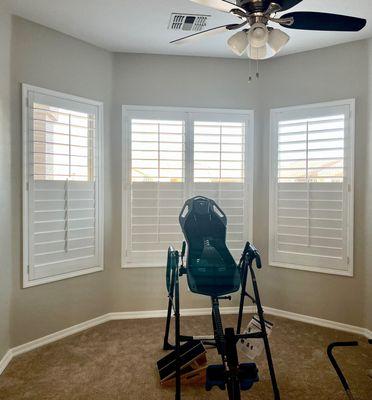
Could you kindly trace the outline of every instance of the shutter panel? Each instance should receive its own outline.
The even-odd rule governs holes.
[[[352,259],[352,209],[352,194],[349,190],[352,186],[353,143],[349,104],[340,106],[308,107],[274,113],[272,139],[273,162],[271,196],[270,247],[270,263],[274,265],[291,265],[307,269],[318,269],[325,272],[339,271],[348,273]]]
[[[127,243],[127,262],[144,265],[148,264],[163,265],[168,246],[172,243],[182,243],[183,237],[178,220],[178,216],[185,199],[184,159],[185,125],[184,120],[131,119],[130,123],[131,141],[131,171],[130,206],[128,211],[130,216],[129,227],[129,239]]]
[[[27,250],[30,282],[92,268],[100,267],[102,263],[99,206],[99,165],[97,131],[99,120],[98,106],[73,101],[61,94],[61,97],[40,92],[29,89],[28,94],[26,155],[28,163],[27,170],[28,194],[27,198],[28,216],[28,246]]]
[[[193,172],[194,178],[193,195],[202,195],[214,199],[224,211],[228,219],[227,240],[228,246],[235,258],[239,257],[249,234],[248,229],[249,216],[247,214],[249,207],[247,184],[245,177],[245,169],[246,127],[244,122],[221,122],[201,120],[194,120],[193,129],[193,155],[194,163]]]
[[[142,109],[135,107],[127,107],[123,113],[125,132],[123,143],[124,162],[123,227],[123,267],[165,266],[167,248],[171,244],[178,248],[184,239],[179,223],[179,214],[186,199],[198,195],[204,195],[216,200],[226,213],[228,218],[228,242],[234,256],[238,258],[246,241],[251,236],[251,194],[250,188],[252,176],[245,173],[251,163],[252,157],[246,157],[247,147],[252,155],[252,137],[248,135],[250,129],[251,115],[232,111],[210,110],[159,108],[154,107]]]

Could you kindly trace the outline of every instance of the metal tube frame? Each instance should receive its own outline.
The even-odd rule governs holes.
[[[247,253],[244,258],[241,268],[242,282],[242,286],[239,310],[237,329],[237,336],[240,337],[244,336],[248,338],[253,336],[249,334],[245,335],[240,335],[244,307],[245,297],[249,297],[256,306],[257,308],[257,314],[259,318],[261,331],[258,333],[257,338],[262,338],[264,344],[270,375],[274,397],[275,400],[280,400],[280,394],[276,378],[274,366],[272,358],[270,346],[267,334],[266,325],[264,317],[264,313],[260,298],[258,286],[253,266],[253,260],[256,260],[257,266],[260,261],[256,258],[259,257],[258,252],[253,258],[251,254]],[[250,273],[254,294],[254,298],[246,292],[246,287],[249,273]]]

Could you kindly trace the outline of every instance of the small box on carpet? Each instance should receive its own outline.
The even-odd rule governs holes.
[[[182,384],[205,384],[207,363],[206,350],[203,344],[199,341],[192,341],[184,343],[180,348],[181,379]],[[173,351],[157,362],[157,366],[161,384],[166,386],[174,384],[174,381],[176,369],[176,355],[175,351]]]

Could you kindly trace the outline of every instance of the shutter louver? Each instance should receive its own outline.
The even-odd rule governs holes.
[[[193,191],[194,195],[202,195],[214,199],[224,211],[228,219],[227,240],[229,248],[234,256],[238,258],[247,239],[246,225],[248,207],[246,207],[245,158],[245,124],[240,122],[224,122],[194,121],[194,166],[193,170],[194,178]]]
[[[319,269],[328,272],[336,271],[347,272],[349,268],[351,253],[350,249],[352,216],[350,210],[351,202],[349,189],[352,178],[352,141],[350,125],[350,112],[348,107],[340,106],[339,107],[309,108],[278,113],[273,126],[273,140],[275,152],[272,176],[272,202],[270,230],[270,264],[282,266],[289,265]]]
[[[174,120],[131,119],[131,200],[130,241],[127,255],[129,262],[146,264],[151,263],[163,264],[165,254],[170,243],[181,243],[183,238],[178,219],[179,212],[185,199],[184,164],[184,139],[185,123],[181,120]]]
[[[28,95],[27,147],[28,173],[28,252],[29,278],[31,282],[87,269],[100,267],[102,256],[100,242],[101,237],[99,216],[98,171],[97,134],[98,106],[76,102],[63,97],[58,97],[29,90]]]

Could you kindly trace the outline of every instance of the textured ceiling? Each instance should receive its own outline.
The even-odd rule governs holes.
[[[188,0],[49,0],[3,0],[12,13],[109,50],[119,52],[153,53],[160,54],[228,57],[235,57],[229,49],[226,42],[231,33],[225,33],[181,46],[170,45],[169,41],[184,35],[167,29],[171,12],[211,14],[207,28],[237,21],[236,17],[195,4]],[[286,29],[292,38],[281,55],[314,49],[365,38],[372,37],[372,6],[370,0],[306,0],[291,10],[301,10],[331,12],[367,18],[370,22],[360,33],[313,32]]]

